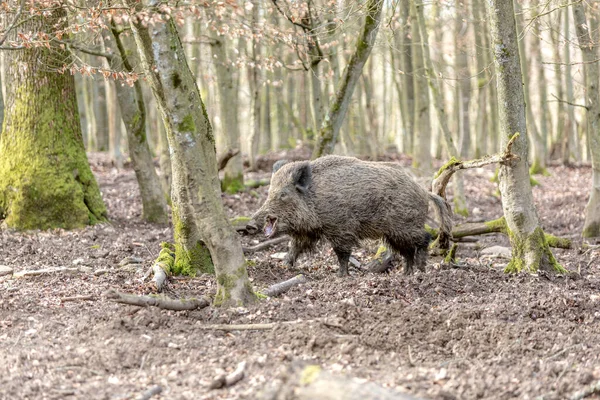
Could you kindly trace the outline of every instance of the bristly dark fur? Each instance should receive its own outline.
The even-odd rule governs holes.
[[[259,227],[267,221],[277,221],[276,233],[290,235],[293,241],[285,263],[292,266],[300,254],[313,250],[320,239],[325,239],[331,243],[340,263],[340,275],[347,275],[348,260],[353,249],[357,247],[363,239],[383,239],[391,249],[406,259],[405,273],[411,273],[414,264],[419,269],[424,270],[428,254],[427,250],[431,237],[424,229],[429,200],[433,200],[440,218],[443,231],[451,232],[451,217],[443,199],[428,192],[414,181],[410,175],[401,167],[392,163],[367,162],[352,157],[326,156],[313,161],[305,161],[279,164],[277,170],[273,175],[266,203],[254,214],[253,219]]]

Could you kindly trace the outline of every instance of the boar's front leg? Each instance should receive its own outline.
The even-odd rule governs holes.
[[[301,238],[296,238],[292,237],[288,253],[284,260],[284,265],[290,268],[294,267],[297,259],[302,253],[314,247],[314,241]]]
[[[350,275],[349,274],[348,269],[349,259],[351,255],[351,251],[346,249],[337,248],[333,248],[337,256],[339,264],[338,276],[342,277]]]

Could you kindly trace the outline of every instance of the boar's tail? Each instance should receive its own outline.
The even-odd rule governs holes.
[[[452,237],[452,229],[453,225],[452,218],[452,211],[451,207],[446,200],[439,196],[435,194],[428,192],[430,199],[434,202],[436,211],[436,215],[440,222],[440,230],[450,237]]]

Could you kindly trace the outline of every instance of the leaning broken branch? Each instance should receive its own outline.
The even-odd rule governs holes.
[[[505,164],[518,159],[516,155],[511,152],[512,146],[517,138],[519,137],[519,133],[515,133],[507,144],[504,152],[492,155],[486,156],[480,159],[465,161],[458,160],[453,158],[441,168],[436,175],[432,183],[432,192],[446,199],[445,193],[446,187],[451,177],[456,171],[465,169],[478,168],[486,165],[498,163],[501,164]]]
[[[225,168],[227,164],[230,160],[231,159],[240,153],[240,149],[233,149],[229,148],[225,153],[221,154],[218,158],[217,164],[218,166],[218,170],[221,171]]]
[[[119,303],[143,307],[148,307],[152,306],[167,310],[180,311],[201,309],[210,306],[210,302],[207,298],[177,299],[173,299],[161,296],[141,296],[122,293],[111,289],[105,294],[107,299]]]

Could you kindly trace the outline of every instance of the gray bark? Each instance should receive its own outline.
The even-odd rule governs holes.
[[[492,42],[494,47],[498,93],[500,136],[504,147],[516,132],[520,134],[512,146],[512,152],[520,159],[500,166],[499,173],[500,189],[504,214],[506,219],[512,250],[512,260],[506,268],[507,273],[523,271],[533,272],[551,267],[558,271],[564,272],[563,268],[557,263],[549,248],[539,223],[537,212],[534,205],[529,175],[526,115],[517,34],[513,0],[489,0],[486,4],[491,27]]]
[[[587,21],[584,7],[582,3],[573,4],[573,15],[579,44],[585,65],[585,95],[588,145],[590,149],[592,161],[592,185],[589,199],[585,211],[585,221],[582,236],[587,237],[595,237],[600,236],[600,97],[598,88],[600,72],[600,66],[597,60],[598,56],[598,46],[591,34],[598,26],[596,15]]]
[[[142,200],[142,218],[147,222],[167,223],[168,219],[166,198],[163,193],[159,179],[155,169],[147,139],[146,126],[146,109],[140,81],[136,81],[132,87],[121,84],[115,84],[116,96],[121,112],[121,116],[126,129],[129,152],[138,183]],[[111,61],[111,68],[118,70],[134,71],[131,62],[128,58],[128,51],[117,27],[113,26],[111,30],[112,38],[111,48],[115,48],[114,54]]]
[[[215,304],[237,305],[250,303],[254,298],[248,277],[241,245],[237,234],[227,219],[220,198],[220,182],[218,176],[215,143],[210,122],[194,77],[188,65],[174,21],[169,18],[163,23],[146,28],[134,21],[131,25],[138,47],[143,69],[150,83],[164,121],[172,157],[173,175],[173,185],[172,198],[174,215],[175,231],[187,231],[189,227],[197,231],[208,248],[215,267],[217,286]],[[189,221],[175,220],[175,211],[182,207],[187,216],[191,216]],[[148,0],[143,5],[154,7],[158,5],[158,0]],[[180,225],[188,221],[193,225]],[[189,256],[195,256],[196,252],[192,251]]]

